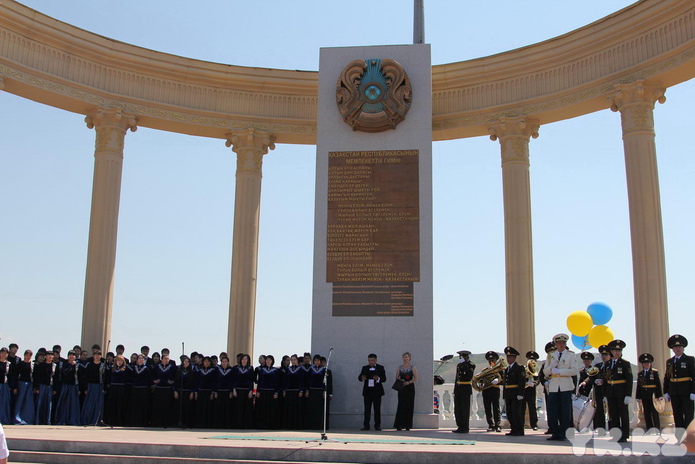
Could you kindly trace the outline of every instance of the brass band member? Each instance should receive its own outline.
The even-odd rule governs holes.
[[[528,405],[529,415],[529,422],[531,427],[534,431],[538,431],[537,397],[536,388],[539,383],[537,362],[539,358],[539,354],[533,350],[526,353],[527,362],[525,370],[525,378],[526,382],[524,390],[524,399],[521,405],[521,414],[522,422],[524,419],[527,405]]]
[[[628,406],[631,400],[632,390],[633,376],[630,363],[622,358],[622,350],[626,345],[624,341],[620,340],[613,340],[608,345],[613,359],[610,364],[610,368],[606,372],[606,381],[605,396],[608,402],[609,414],[609,429],[620,428],[621,432],[621,438],[617,441],[622,444],[628,440],[630,431],[629,424],[629,415]]]
[[[595,365],[599,368],[599,372],[594,382],[594,391],[595,411],[593,421],[593,425],[594,429],[606,429],[606,413],[604,405],[605,391],[606,386],[604,383],[607,369],[611,366],[611,356],[610,351],[607,345],[601,345],[598,349],[601,356],[601,362]]]
[[[580,369],[579,374],[579,384],[577,390],[577,395],[588,397],[592,389],[595,379],[593,376],[589,376],[588,371],[592,366],[592,363],[594,359],[594,354],[585,351],[580,354],[580,357],[585,365]]]
[[[475,366],[469,359],[471,352],[466,350],[458,351],[460,361],[457,366],[454,393],[454,411],[457,429],[453,430],[454,433],[469,433],[470,403],[472,392],[472,388],[471,381],[473,377]]]
[[[566,348],[569,335],[561,333],[554,336],[553,340],[556,350],[548,354],[547,362],[544,371],[545,375],[550,378],[549,390],[548,418],[551,435],[548,440],[566,441],[566,430],[571,427],[572,407],[572,395],[575,389],[572,377],[578,375],[578,363],[574,352]]]
[[[676,427],[685,429],[693,421],[694,413],[695,389],[695,358],[684,354],[684,349],[688,344],[687,339],[681,335],[674,335],[669,338],[668,343],[669,348],[673,350],[674,356],[667,360],[664,382],[664,396],[667,401],[671,401],[674,415],[674,423]]]
[[[524,398],[524,392],[526,379],[524,367],[516,363],[516,358],[519,354],[518,350],[508,345],[504,350],[507,360],[508,366],[505,371],[504,397],[507,414],[511,430],[505,435],[512,436],[524,436],[524,422],[522,412],[522,406]]]
[[[549,389],[550,377],[546,377],[544,372],[544,368],[547,363],[546,358],[540,363],[538,378],[539,384],[543,385],[544,400],[544,405],[546,409],[546,419],[547,417],[547,412],[549,401],[548,393]],[[552,341],[546,344],[544,350],[547,355],[556,349]],[[551,434],[550,427],[549,427],[544,434]],[[549,426],[549,420],[548,423]]]
[[[488,432],[496,431],[497,432],[501,432],[500,421],[500,390],[499,379],[496,378],[492,380],[492,385],[482,391],[483,401],[486,419],[488,424]],[[495,365],[499,359],[499,355],[494,351],[488,351],[485,355],[485,357],[491,367]]]
[[[660,423],[659,414],[654,405],[653,397],[663,400],[660,377],[657,370],[652,368],[652,364],[654,359],[652,355],[648,353],[644,353],[638,357],[643,369],[638,372],[635,399],[642,404],[647,430],[651,430],[653,428],[660,429]]]

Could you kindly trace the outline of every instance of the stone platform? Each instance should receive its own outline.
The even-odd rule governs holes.
[[[654,437],[634,437],[620,456],[596,456],[593,442],[600,448],[601,438],[574,448],[570,442],[551,442],[540,432],[529,431],[525,437],[508,437],[501,433],[489,433],[479,429],[472,430],[470,434],[453,434],[450,429],[427,430],[367,432],[342,429],[327,432],[328,441],[322,441],[319,432],[240,430],[200,430],[73,427],[63,426],[6,426],[5,430],[11,454],[9,462],[53,464],[162,464],[166,463],[197,464],[302,462],[307,463],[443,464],[456,463],[497,464],[549,464],[559,462],[582,462],[627,463],[646,459],[633,456],[633,450],[657,449],[658,456],[650,457],[650,462],[676,464],[695,464],[695,455],[665,456],[656,448]]]

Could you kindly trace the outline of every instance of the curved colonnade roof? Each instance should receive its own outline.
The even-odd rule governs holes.
[[[0,85],[5,91],[49,105],[86,116],[98,107],[117,108],[137,116],[139,126],[194,135],[224,139],[230,130],[254,127],[274,132],[278,143],[315,144],[318,72],[234,66],[180,57],[118,42],[53,19],[14,1],[7,0],[0,11]],[[666,88],[695,77],[695,3],[690,0],[643,0],[598,21],[564,35],[533,45],[484,58],[433,66],[433,140],[445,140],[486,135],[489,123],[503,117],[530,116],[545,124],[608,108],[607,97],[616,85],[641,80]]]

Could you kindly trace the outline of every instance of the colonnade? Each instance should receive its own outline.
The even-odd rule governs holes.
[[[663,365],[668,355],[665,341],[669,336],[664,250],[653,114],[655,102],[665,102],[664,89],[639,82],[617,85],[608,98],[611,109],[620,112],[625,155],[632,247],[637,351],[653,353],[657,365]],[[110,335],[124,139],[127,131],[137,129],[136,117],[116,109],[98,109],[86,118],[87,126],[96,130],[95,162],[86,277],[82,334],[83,347],[98,342],[104,346]],[[522,116],[513,118],[501,118],[488,126],[490,138],[500,142],[504,203],[507,342],[521,351],[535,349],[533,260],[530,182],[530,138],[538,138],[539,124],[537,120]],[[237,156],[232,265],[229,311],[228,353],[253,352],[261,186],[263,157],[275,147],[273,133],[255,128],[228,132],[226,144]]]

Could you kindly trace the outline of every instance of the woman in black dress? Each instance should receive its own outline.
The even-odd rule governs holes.
[[[283,395],[284,399],[283,420],[283,428],[291,430],[303,429],[303,416],[302,399],[304,394],[305,382],[305,372],[299,364],[297,354],[291,356],[290,362],[290,366],[286,368],[283,377]]]
[[[165,355],[161,358],[161,362],[155,363],[153,369],[153,376],[154,390],[152,399],[153,403],[153,407],[151,425],[154,427],[161,427],[165,428],[169,426],[172,414],[171,410],[173,401],[173,385],[175,381],[177,367],[173,363],[169,363],[169,356]]]
[[[323,430],[324,405],[324,398],[326,398],[326,391],[324,382],[324,378],[326,374],[326,367],[321,367],[321,356],[317,353],[313,358],[313,364],[308,372],[307,385],[305,396],[308,397],[307,411],[305,428],[313,430]]]
[[[128,372],[125,361],[123,356],[118,355],[114,359],[114,363],[108,378],[107,389],[106,416],[108,419],[108,424],[112,426],[124,426],[126,422],[127,394],[127,380]]]
[[[232,393],[233,401],[233,409],[235,416],[235,428],[244,429],[253,428],[253,391],[255,376],[254,370],[250,363],[250,356],[247,354],[243,354],[240,363],[236,368],[234,386]]]
[[[234,386],[234,378],[235,370],[229,364],[229,358],[225,355],[220,358],[221,360],[220,365],[216,367],[218,372],[217,379],[217,404],[214,411],[214,423],[216,428],[228,429],[233,427],[232,414],[232,390]]]
[[[145,364],[145,356],[140,354],[137,359],[137,363],[133,368],[131,372],[131,379],[132,387],[128,405],[129,421],[129,425],[137,427],[144,427],[149,425],[149,415],[151,399],[150,400],[152,381],[152,371]]]
[[[213,410],[215,406],[215,397],[217,389],[217,379],[218,373],[216,369],[212,367],[210,357],[206,356],[203,359],[202,366],[198,371],[198,384],[196,396],[196,415],[195,426],[199,428],[209,428],[213,427]]]
[[[263,429],[275,429],[279,428],[279,415],[278,400],[280,389],[280,370],[274,366],[274,357],[268,354],[265,358],[265,366],[258,369],[257,388],[255,409],[256,413],[256,428]]]
[[[181,358],[181,367],[178,369],[174,385],[174,398],[176,401],[176,409],[175,413],[177,418],[176,422],[183,428],[192,428],[195,422],[195,392],[197,388],[197,374],[192,368],[191,362],[188,356],[183,355]]]
[[[403,388],[398,391],[398,404],[394,423],[394,427],[399,431],[403,429],[408,431],[412,428],[413,420],[415,393],[414,383],[418,380],[418,375],[415,366],[411,364],[411,356],[409,352],[402,354],[403,364],[397,369],[396,378],[403,381]]]

